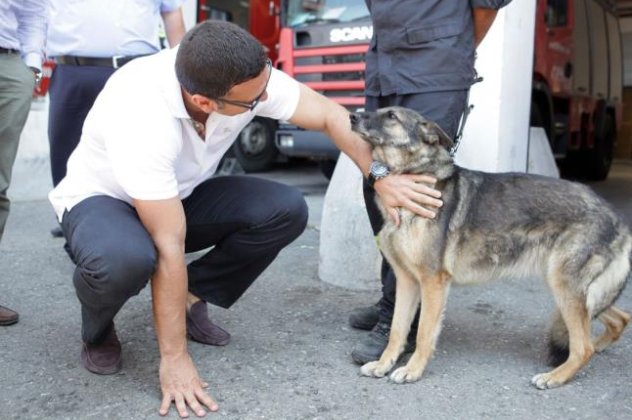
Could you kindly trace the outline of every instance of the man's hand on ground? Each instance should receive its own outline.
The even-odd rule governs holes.
[[[399,175],[391,174],[375,182],[374,188],[378,194],[383,205],[385,206],[397,226],[400,222],[398,208],[405,208],[418,215],[427,218],[434,218],[436,214],[435,208],[441,207],[443,203],[439,198],[441,197],[441,192],[432,188],[436,182],[435,178],[424,175]]]
[[[206,413],[205,407],[214,412],[218,410],[218,406],[205,389],[208,385],[200,379],[197,371],[189,355],[189,353],[177,358],[161,359],[160,368],[160,380],[163,397],[159,412],[163,416],[168,414],[172,402],[175,402],[176,408],[180,416],[183,418],[189,417],[187,406],[191,408],[196,415],[202,418]]]

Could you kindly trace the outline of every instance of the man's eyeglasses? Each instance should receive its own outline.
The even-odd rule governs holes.
[[[272,63],[270,59],[267,59],[266,64],[268,71],[268,77],[265,84],[264,88],[260,94],[251,102],[247,102],[237,101],[220,98],[215,99],[216,101],[225,103],[240,107],[247,109],[251,111],[257,106],[263,96],[266,92],[267,88],[272,72]]]

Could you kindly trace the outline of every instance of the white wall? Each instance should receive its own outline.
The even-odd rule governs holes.
[[[533,63],[533,45],[535,22],[535,3],[531,0],[514,0],[506,7],[500,10],[492,27],[477,50],[478,56],[476,66],[478,74],[485,79],[471,88],[470,103],[474,105],[465,127],[463,139],[456,156],[457,164],[468,168],[493,172],[516,171],[527,171],[531,84]]]

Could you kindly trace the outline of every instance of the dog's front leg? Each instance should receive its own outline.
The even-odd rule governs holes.
[[[416,342],[416,349],[406,365],[396,370],[391,374],[390,379],[397,383],[414,382],[420,379],[428,362],[432,356],[434,351],[436,342],[441,329],[441,325],[450,283],[450,277],[446,272],[441,272],[433,276],[422,278],[421,285],[421,313]]]
[[[395,264],[392,265],[396,278],[396,296],[394,312],[388,344],[381,356],[379,360],[367,363],[361,367],[361,374],[365,376],[378,377],[382,377],[390,371],[403,351],[406,344],[408,334],[410,330],[410,326],[420,301],[420,294],[419,283],[407,272],[398,268]]]

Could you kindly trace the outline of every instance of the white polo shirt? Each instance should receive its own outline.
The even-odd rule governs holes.
[[[89,196],[106,195],[132,204],[132,199],[157,200],[177,197],[183,199],[190,195],[194,188],[214,174],[222,157],[241,131],[256,115],[287,120],[294,114],[299,100],[299,86],[297,81],[274,68],[267,88],[268,98],[257,105],[256,109],[234,116],[226,116],[214,113],[207,118],[205,140],[199,137],[185,108],[180,87],[174,71],[177,47],[154,55],[137,59],[124,66],[112,75],[97,98],[84,123],[81,140],[69,159],[66,176],[48,196],[60,221],[64,212]]]

